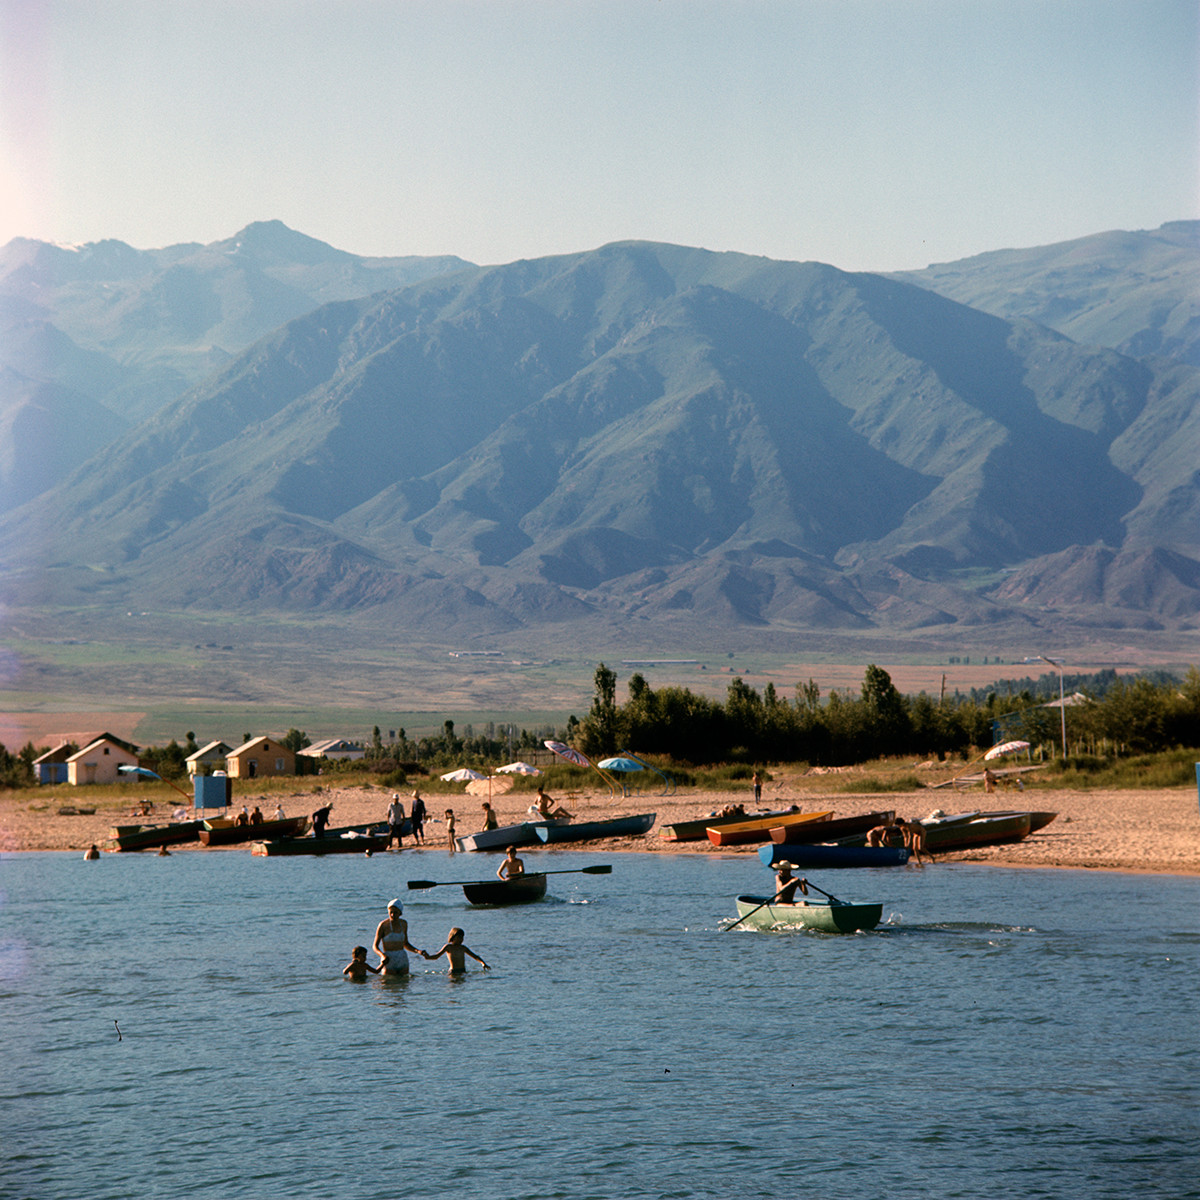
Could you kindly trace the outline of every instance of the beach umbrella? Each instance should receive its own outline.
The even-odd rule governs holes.
[[[539,776],[543,773],[535,766],[519,761],[496,768],[498,773],[511,774],[518,774],[528,776]]]
[[[620,772],[630,772],[644,770],[643,764],[626,757],[613,757],[598,761],[598,766],[603,769]]]
[[[466,767],[441,775],[440,780],[448,782],[467,782],[486,779],[488,777],[482,773]]]
[[[469,794],[491,798],[493,794],[502,794],[510,790],[515,784],[515,780],[510,776],[499,777],[490,775],[485,778],[473,780],[467,784],[466,790]]]
[[[585,755],[560,741],[546,740],[543,744],[556,755],[566,761],[579,766],[588,766],[592,765],[590,761]]]
[[[186,798],[191,803],[193,797],[175,784],[149,769],[128,764],[119,764],[117,768],[119,773],[129,774],[156,779],[167,784]]]
[[[985,760],[993,760],[1007,754],[1028,751],[1030,746],[1029,741],[1014,740],[996,745],[987,751],[983,756]]]

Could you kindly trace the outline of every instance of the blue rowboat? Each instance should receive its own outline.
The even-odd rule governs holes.
[[[649,831],[658,815],[654,812],[591,822],[576,822],[560,825],[537,825],[536,835],[543,843],[554,844],[578,841],[642,835]]]
[[[771,844],[760,846],[757,852],[762,862],[769,867],[774,867],[785,861],[799,869],[903,866],[909,860],[909,850],[899,847],[882,847],[850,846],[831,844]]]

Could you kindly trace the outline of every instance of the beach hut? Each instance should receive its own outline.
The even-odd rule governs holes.
[[[119,780],[121,766],[138,766],[138,759],[133,747],[109,734],[103,734],[66,759],[67,782],[72,785],[112,784]]]
[[[294,775],[296,771],[295,755],[277,740],[259,736],[230,751],[226,758],[226,770],[230,777],[243,779]]]

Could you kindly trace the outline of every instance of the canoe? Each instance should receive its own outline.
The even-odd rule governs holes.
[[[543,826],[568,824],[569,818],[549,818],[533,822],[523,822],[456,838],[455,843],[460,851],[505,850],[509,845],[518,846],[538,843],[537,828]]]
[[[339,853],[363,853],[386,850],[390,838],[386,826],[368,825],[327,829],[322,838],[311,837],[281,838],[253,842],[251,848],[254,856],[286,856],[305,855],[320,856]]]
[[[199,834],[200,841],[207,846],[213,846],[267,840],[277,837],[299,837],[308,825],[308,816],[298,816],[280,820],[272,819],[256,824],[236,825],[222,819],[218,821],[206,820]]]
[[[203,819],[162,825],[113,826],[110,830],[110,839],[115,842],[119,851],[135,851],[198,840],[204,824]]]
[[[785,844],[771,843],[759,848],[757,852],[763,864],[773,867],[785,861],[800,869],[832,868],[888,867],[904,865],[909,860],[909,851],[901,847],[873,847],[830,844]]]
[[[1030,812],[1012,812],[996,814],[980,814],[967,820],[923,818],[919,823],[925,830],[926,848],[933,852],[1022,840],[1030,831],[1032,820]]]
[[[863,815],[830,820],[813,825],[772,826],[769,832],[772,841],[781,844],[797,844],[832,841],[860,834],[865,835],[870,829],[893,820],[895,815],[894,811],[883,811]]]
[[[653,812],[592,822],[572,822],[560,825],[536,825],[535,830],[540,841],[547,844],[641,835],[649,831],[658,815]]]
[[[709,828],[720,828],[760,817],[782,818],[793,814],[798,810],[793,806],[787,809],[772,812],[752,813],[745,813],[725,817],[713,816],[661,826],[658,837],[668,840],[677,841],[701,841],[705,839]]]
[[[542,873],[528,873],[509,880],[484,881],[462,885],[464,895],[469,903],[480,906],[487,905],[498,906],[530,903],[544,898],[546,891],[546,875]]]
[[[707,828],[707,837],[717,847],[769,841],[771,837],[771,829],[777,827],[788,827],[828,821],[832,814],[832,809],[823,812],[795,813],[782,817],[765,817],[743,820],[730,825]]]
[[[785,904],[771,901],[771,897],[739,896],[736,901],[739,917],[745,927],[769,930],[779,926],[797,926],[827,933],[850,933],[875,929],[882,916],[882,903],[835,903],[809,902]]]

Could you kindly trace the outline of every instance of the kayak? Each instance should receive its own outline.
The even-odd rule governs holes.
[[[875,929],[882,916],[882,903],[817,902],[781,903],[773,901],[771,897],[739,896],[736,901],[740,922],[750,928],[771,929],[781,926],[801,927],[827,933],[849,933]]]

